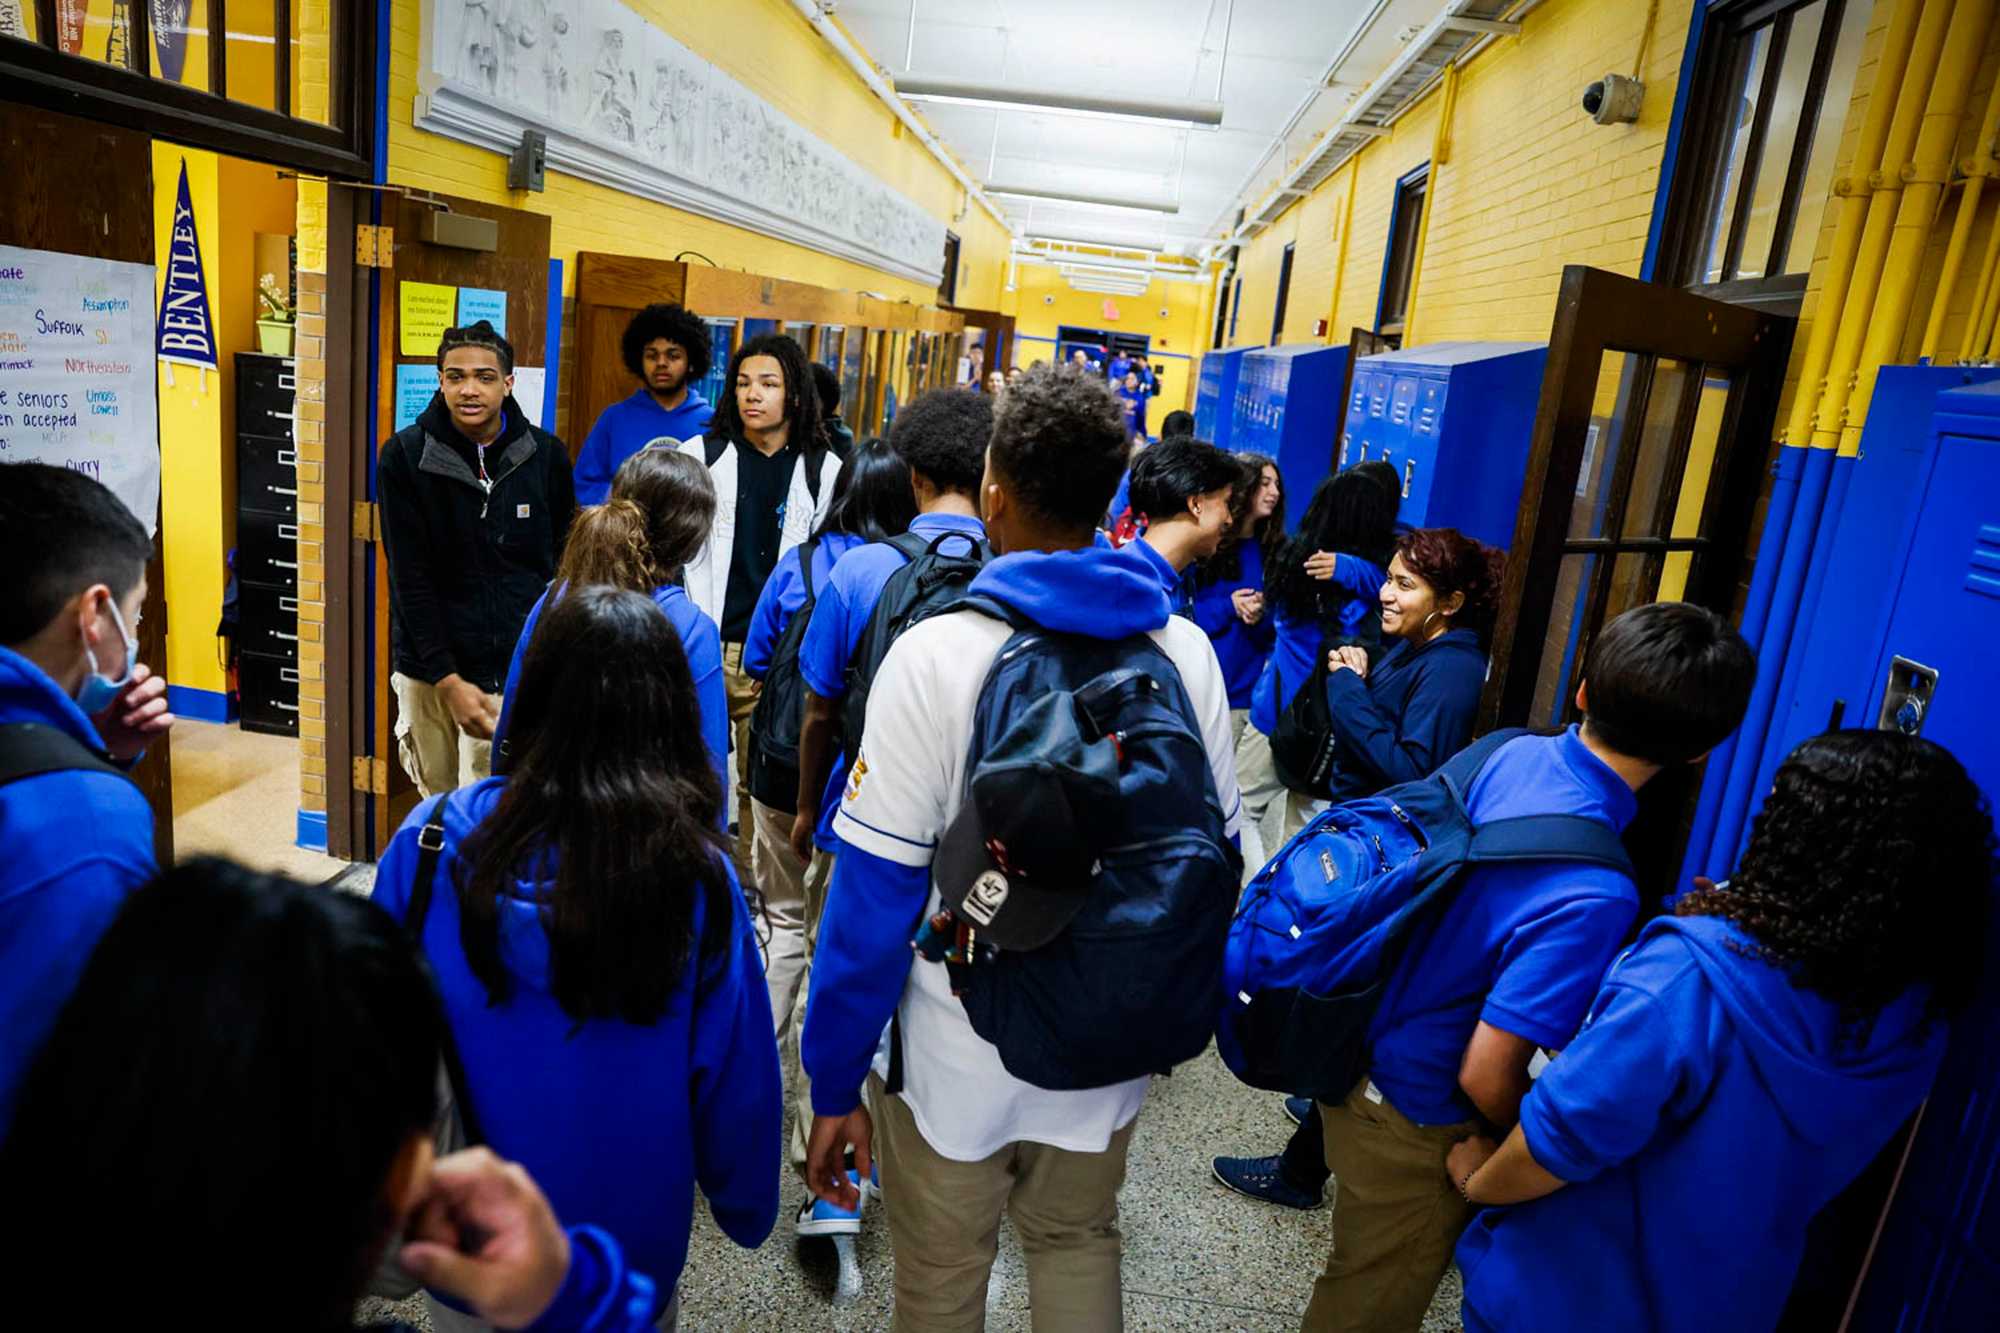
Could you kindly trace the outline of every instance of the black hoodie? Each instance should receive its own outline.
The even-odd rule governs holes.
[[[532,426],[510,395],[503,406],[503,431],[485,451],[490,492],[480,483],[478,449],[459,432],[442,397],[436,395],[417,421],[384,444],[378,460],[378,499],[389,570],[394,670],[430,684],[454,673],[492,694],[500,693],[511,654],[528,612],[552,578],[575,508],[570,459],[561,440]]]

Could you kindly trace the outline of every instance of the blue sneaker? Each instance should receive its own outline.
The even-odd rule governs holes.
[[[1302,1125],[1308,1116],[1316,1115],[1315,1103],[1311,1098],[1301,1097],[1288,1097],[1283,1100],[1285,1113],[1295,1125]]]
[[[795,1234],[801,1237],[820,1237],[859,1234],[862,1215],[870,1186],[860,1181],[857,1171],[848,1170],[848,1177],[859,1188],[860,1196],[854,1209],[846,1210],[816,1196],[808,1196],[802,1203],[795,1218]]]
[[[1281,1158],[1277,1156],[1254,1158],[1215,1158],[1212,1165],[1213,1174],[1220,1183],[1239,1193],[1260,1201],[1299,1210],[1312,1210],[1320,1207],[1323,1201],[1321,1192],[1308,1193],[1285,1180],[1280,1170]]]

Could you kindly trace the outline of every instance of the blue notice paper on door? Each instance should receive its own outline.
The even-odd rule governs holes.
[[[471,325],[483,319],[489,321],[495,330],[504,337],[507,332],[506,292],[502,291],[461,287],[458,298],[458,324],[462,327]]]
[[[399,431],[413,424],[427,407],[438,388],[438,373],[434,364],[401,364],[396,367],[395,394],[395,430]]]

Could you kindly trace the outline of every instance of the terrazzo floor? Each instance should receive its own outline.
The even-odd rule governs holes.
[[[1242,1086],[1211,1051],[1167,1079],[1155,1080],[1135,1136],[1121,1206],[1125,1327],[1130,1333],[1295,1330],[1328,1247],[1330,1210],[1302,1213],[1261,1205],[1232,1194],[1213,1180],[1208,1165],[1214,1154],[1280,1150],[1291,1128],[1277,1097]],[[811,1242],[802,1250],[790,1232],[790,1216],[803,1192],[787,1175],[783,1216],[769,1239],[757,1251],[743,1251],[721,1234],[699,1203],[689,1259],[681,1284],[682,1333],[758,1330],[830,1330],[857,1333],[888,1329],[892,1304],[892,1262],[885,1224],[871,1216],[858,1243],[863,1286],[859,1302],[841,1309],[831,1305],[837,1269],[829,1242]],[[1004,1222],[989,1294],[987,1328],[995,1333],[1030,1330],[1025,1272],[1018,1244]],[[1455,1269],[1444,1278],[1422,1333],[1458,1330],[1459,1286]],[[371,1306],[368,1317],[398,1316],[426,1328],[419,1303],[397,1307]]]

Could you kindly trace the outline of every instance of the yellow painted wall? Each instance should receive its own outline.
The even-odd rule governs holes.
[[[1148,334],[1156,373],[1162,380],[1161,391],[1150,409],[1153,426],[1166,411],[1191,407],[1195,359],[1202,345],[1201,320],[1207,284],[1192,280],[1155,278],[1144,296],[1115,296],[1075,290],[1054,266],[1022,262],[1017,271],[1014,359],[1019,366],[1054,358],[1056,331],[1061,324]],[[1108,318],[1104,311],[1107,300],[1118,310],[1117,319]]]

